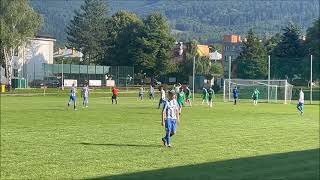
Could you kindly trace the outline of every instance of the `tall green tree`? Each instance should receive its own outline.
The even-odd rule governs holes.
[[[223,68],[221,63],[214,63],[210,62],[209,58],[207,57],[200,57],[196,62],[195,66],[196,74],[199,75],[205,76],[206,78],[210,79],[214,76],[221,76],[223,72]]]
[[[273,50],[271,54],[272,55],[271,60],[271,72],[273,77],[280,79],[286,78],[290,80],[298,75],[306,75],[306,68],[302,68],[305,64],[305,51],[302,40],[300,39],[301,35],[300,30],[295,24],[289,22],[288,26],[283,29],[283,33],[281,36],[281,40]]]
[[[300,34],[300,29],[294,24],[293,23],[289,23],[288,26],[283,29],[283,33],[281,37],[281,40],[275,48],[274,47],[273,55],[279,57],[296,58],[304,56],[303,45],[300,39],[301,33]]]
[[[308,55],[311,54],[313,55],[313,79],[320,79],[320,18],[319,18],[314,22],[312,27],[308,28],[306,36],[306,48],[304,48],[308,51]],[[307,71],[308,75],[310,72],[311,71]]]
[[[320,57],[320,18],[318,18],[313,24],[313,26],[307,29],[306,40],[306,44],[307,48],[305,48],[309,51],[310,49],[310,52],[309,53],[317,57]]]
[[[108,32],[108,36],[104,43],[105,51],[105,56],[103,60],[100,64],[107,65],[132,66],[134,63],[132,58],[134,54],[136,47],[136,41],[137,37],[141,34],[142,26],[143,28],[143,23],[141,19],[135,14],[124,11],[121,11],[114,14],[108,22],[106,28]]]
[[[281,39],[281,35],[282,34],[278,33],[276,34],[269,39],[268,39],[263,43],[265,43],[264,45],[266,49],[268,55],[271,55],[276,46],[280,43]]]
[[[144,21],[144,25],[140,35],[137,41],[137,45],[133,56],[135,64],[138,70],[144,71],[148,76],[155,77],[160,76],[167,73],[170,68],[170,64],[169,62],[171,58],[171,51],[174,45],[174,39],[171,35],[167,19],[163,15],[159,13],[153,13],[147,17]]]
[[[198,53],[197,48],[198,42],[194,40],[193,40],[188,43],[186,43],[187,47],[184,59],[183,61],[178,64],[179,68],[178,68],[180,76],[183,78],[181,79],[187,80],[189,76],[191,76],[193,72],[193,60],[195,57],[195,73],[198,75],[206,76],[207,78],[211,78],[215,75],[216,75],[220,76],[223,72],[223,68],[221,63],[210,63],[210,61],[208,57],[201,57]]]
[[[186,80],[188,80],[189,76],[191,76],[193,72],[193,62],[194,56],[197,61],[200,57],[199,54],[197,52],[197,48],[198,42],[195,40],[189,41],[191,42],[186,43],[186,51],[184,54],[183,61],[178,64],[178,71],[181,77],[181,79]]]
[[[0,14],[1,34],[0,32],[1,53],[4,58],[6,73],[7,81],[11,84],[12,70],[12,58],[14,54],[14,49],[15,49],[21,46],[25,46],[29,38],[33,38],[41,26],[43,21],[41,16],[35,12],[33,10],[30,6],[28,0],[2,0],[0,8]]]
[[[67,39],[68,43],[67,46],[74,48],[81,51],[84,55],[84,61],[89,64],[97,61],[102,58],[104,51],[103,46],[103,41],[106,39],[107,35],[106,27],[105,26],[108,20],[107,15],[107,7],[104,0],[85,0],[83,5],[81,5],[80,9],[75,11],[75,15],[71,21],[67,28]]]
[[[237,76],[238,78],[251,79],[262,79],[266,78],[267,74],[267,58],[266,51],[264,47],[257,36],[254,33],[252,29],[250,29],[247,36],[247,41],[243,42],[242,52],[241,52],[239,57],[237,59]]]

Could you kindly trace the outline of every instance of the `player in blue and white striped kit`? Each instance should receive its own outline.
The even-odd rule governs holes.
[[[164,126],[166,131],[166,133],[165,137],[162,138],[163,144],[168,147],[171,147],[171,143],[170,145],[171,140],[171,136],[173,136],[176,132],[176,127],[180,120],[179,117],[179,108],[178,103],[175,97],[175,92],[176,91],[173,90],[169,91],[169,98],[168,100],[164,102],[164,106],[162,116],[162,126]]]
[[[89,92],[89,88],[87,84],[85,84],[85,85],[82,89],[82,94],[81,95],[83,98],[83,107],[86,107],[87,109],[88,105],[88,100]]]
[[[76,107],[76,91],[75,84],[72,84],[72,86],[70,90],[70,96],[68,104],[68,111],[70,108],[71,103],[75,104],[74,105],[74,110],[76,111],[77,110]]]

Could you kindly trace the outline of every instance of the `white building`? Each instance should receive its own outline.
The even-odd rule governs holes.
[[[20,47],[15,50],[14,55],[12,61],[12,78],[25,78],[30,82],[34,80],[42,80],[44,76],[43,67],[43,63],[53,64],[53,51],[55,39],[51,37],[36,36],[38,37],[31,39],[27,42],[26,47]]]
[[[214,63],[220,60],[222,60],[222,54],[220,54],[220,53],[216,51],[212,53],[209,53],[209,60],[212,60]]]

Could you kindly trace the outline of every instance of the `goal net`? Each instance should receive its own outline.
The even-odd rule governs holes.
[[[233,99],[233,93],[232,93],[234,88],[237,87],[239,93],[239,97],[237,97],[241,100],[251,100],[252,98],[253,91],[257,88],[260,93],[259,96],[259,101],[266,102],[273,102],[277,103],[278,102],[288,104],[286,103],[291,103],[293,85],[289,84],[286,80],[258,80],[236,79],[226,79],[224,82],[224,101],[232,101]]]

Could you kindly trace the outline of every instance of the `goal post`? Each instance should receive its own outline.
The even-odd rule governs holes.
[[[239,99],[243,101],[251,101],[253,92],[256,88],[260,92],[259,97],[259,101],[262,102],[276,103],[281,102],[285,104],[290,104],[291,102],[293,86],[286,81],[288,80],[260,80],[240,79],[228,79],[224,80],[224,93],[223,97],[225,102],[234,100],[233,99],[232,91],[236,86],[239,92]]]

